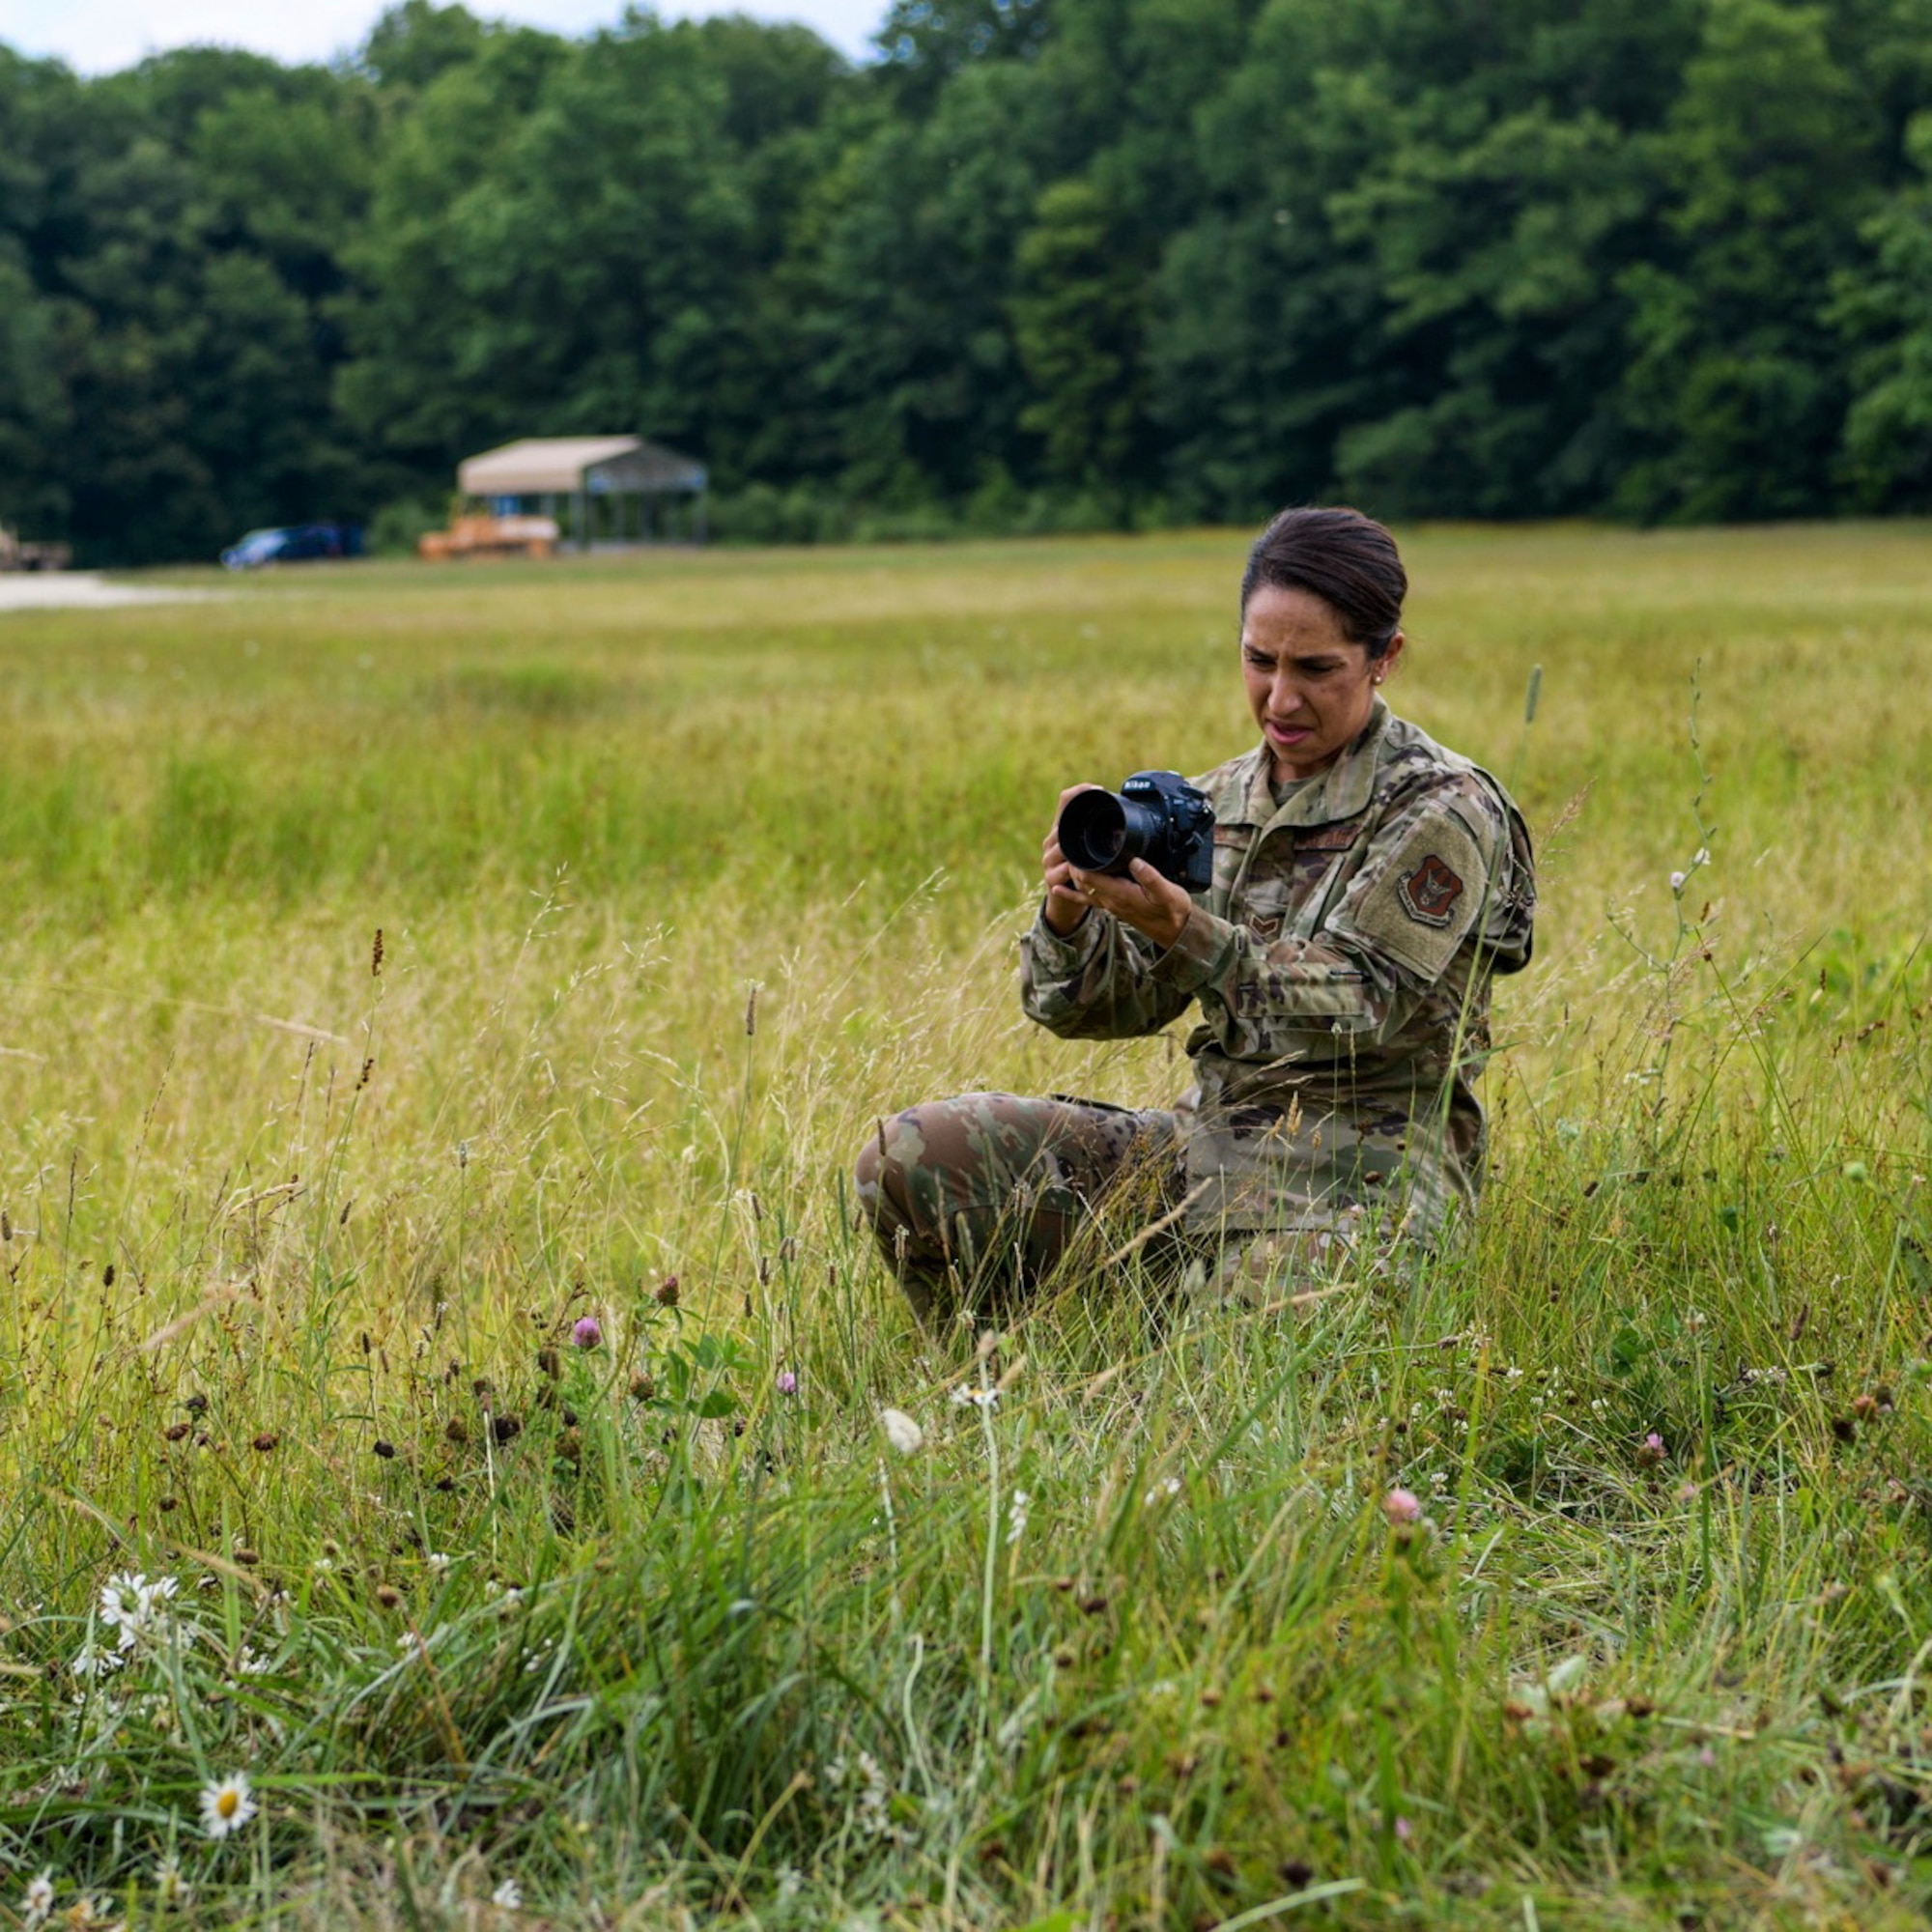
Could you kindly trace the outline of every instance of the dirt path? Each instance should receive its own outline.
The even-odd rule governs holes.
[[[111,583],[97,572],[0,573],[0,611],[60,608],[111,608],[135,605],[207,600],[222,593]]]

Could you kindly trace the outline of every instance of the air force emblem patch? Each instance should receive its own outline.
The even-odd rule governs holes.
[[[1463,880],[1438,856],[1430,854],[1414,871],[1400,881],[1397,895],[1405,912],[1419,923],[1437,928],[1449,927],[1456,904],[1464,891]]]

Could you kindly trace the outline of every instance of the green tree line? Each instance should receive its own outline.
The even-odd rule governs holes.
[[[897,0],[868,63],[852,65],[806,29],[726,17],[668,24],[646,11],[582,42],[404,0],[351,60],[326,68],[189,48],[96,80],[0,49],[0,518],[110,561],[199,556],[262,522],[440,511],[458,458],[516,435],[640,431],[708,461],[725,532],[755,539],[1248,520],[1285,500],[1344,497],[1396,518],[1602,515],[1662,523],[1932,508],[1932,0]]]

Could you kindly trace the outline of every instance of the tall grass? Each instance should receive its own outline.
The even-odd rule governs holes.
[[[976,1085],[1156,1101],[1184,1076],[1173,1040],[1074,1048],[1026,1028],[1010,981],[1041,823],[1064,781],[1209,762],[1245,743],[1228,608],[1240,547],[1231,536],[287,578],[208,605],[9,618],[0,629],[0,862],[8,869],[0,1305],[0,1850],[17,1875],[138,1923],[800,1925],[1919,1923],[1927,1906],[1927,1421],[1932,1245],[1922,1035],[1928,579],[1922,530],[1836,528],[1691,536],[1428,530],[1406,546],[1418,589],[1400,707],[1517,781],[1545,861],[1538,963],[1499,1001],[1495,1165],[1478,1227],[1427,1264],[1287,1284],[1267,1313],[1178,1301],[1132,1264],[1075,1275],[1008,1328],[923,1338],[851,1224],[842,1176],[881,1110]],[[121,1571],[179,1580],[103,1673],[102,1586]],[[198,1821],[202,1787],[245,1766],[262,1813],[218,1841]],[[889,1405],[924,1434],[901,1454],[877,1422]]]

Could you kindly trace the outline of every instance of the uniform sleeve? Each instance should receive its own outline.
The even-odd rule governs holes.
[[[1156,982],[1201,999],[1205,1013],[1232,1049],[1245,1055],[1307,1051],[1312,1034],[1349,1036],[1361,1045],[1386,1043],[1405,1028],[1420,1001],[1445,975],[1488,904],[1508,863],[1502,829],[1460,793],[1430,795],[1392,816],[1373,834],[1364,862],[1334,911],[1315,936],[1262,943],[1245,926],[1196,909],[1179,938],[1152,969]]]
[[[1105,912],[1092,908],[1070,935],[1057,936],[1039,916],[1021,941],[1021,996],[1026,1014],[1060,1037],[1074,1038],[1122,1038],[1156,1033],[1187,1010],[1194,991],[1158,977],[1154,945]],[[1204,916],[1198,906],[1189,923]]]

